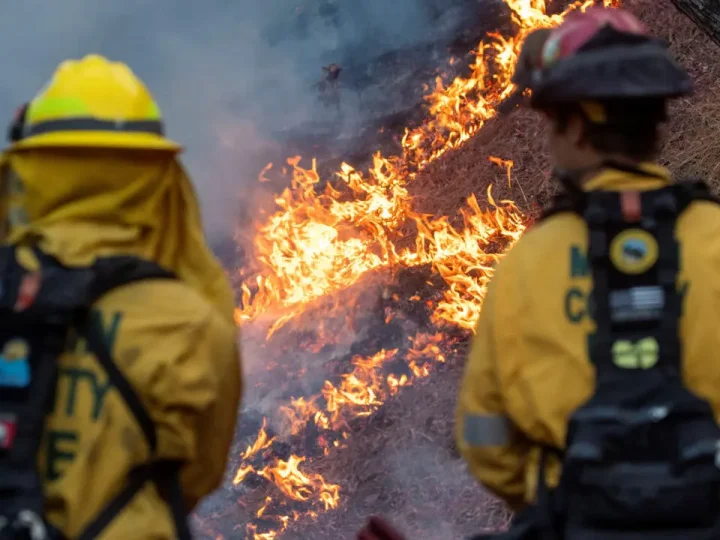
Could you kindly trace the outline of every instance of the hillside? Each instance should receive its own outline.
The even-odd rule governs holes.
[[[443,370],[404,392],[385,407],[361,433],[354,433],[348,450],[326,465],[347,490],[349,502],[344,508],[320,516],[315,523],[295,530],[282,538],[311,539],[350,538],[349,533],[360,526],[365,515],[377,512],[396,520],[414,540],[442,540],[465,537],[504,522],[508,515],[500,504],[485,495],[470,477],[454,452],[452,439],[453,409],[463,363],[463,348],[459,348]],[[422,211],[452,216],[468,195],[475,193],[482,197],[489,182],[493,182],[493,194],[498,198],[511,198],[525,211],[531,213],[546,200],[553,187],[548,181],[548,159],[535,113],[522,111],[492,121],[464,146],[430,165],[410,187]],[[646,21],[660,35],[668,39],[677,58],[691,73],[697,85],[695,95],[675,105],[672,120],[667,127],[664,161],[678,175],[701,175],[720,188],[720,74],[719,49],[688,20],[680,15],[668,0],[625,0],[624,5]],[[504,171],[488,161],[488,155],[514,161],[512,189],[508,189]]]
[[[493,193],[499,198],[509,198],[515,201],[525,212],[546,201],[553,187],[548,181],[549,164],[546,150],[543,145],[544,135],[535,113],[523,110],[507,117],[493,119],[481,132],[458,151],[430,165],[412,186],[413,193],[421,203],[423,211],[451,215],[457,211],[458,202],[472,192],[482,193],[488,182],[493,182]],[[668,0],[624,0],[622,4],[640,17],[660,36],[668,40],[675,57],[691,73],[696,85],[695,94],[688,99],[679,100],[673,107],[671,121],[665,127],[665,146],[662,160],[678,176],[702,175],[715,186],[720,187],[720,87],[720,63],[717,59],[718,47],[686,18],[679,13]],[[487,156],[495,156],[513,161],[513,188],[508,190],[503,171],[487,160]],[[447,196],[450,181],[453,188],[452,197]]]
[[[467,333],[461,339],[451,340],[450,350],[443,350],[445,362],[438,365],[429,376],[401,390],[360,422],[348,424],[343,448],[313,458],[309,470],[321,473],[326,480],[342,487],[339,507],[310,518],[305,514],[279,536],[255,537],[261,539],[312,540],[350,539],[368,514],[378,513],[387,516],[405,530],[411,540],[453,540],[504,526],[510,516],[506,509],[491,497],[469,476],[454,447],[452,434],[455,400],[467,348]],[[525,214],[532,216],[555,189],[548,179],[549,165],[540,124],[534,112],[518,111],[509,116],[491,119],[471,140],[428,165],[408,186],[415,210],[460,221],[459,210],[473,193],[483,203],[488,184],[492,184],[494,199],[512,199]],[[676,104],[666,131],[665,163],[679,176],[702,175],[720,189],[720,85],[720,62],[716,62],[718,48],[677,11],[668,0],[624,0],[624,4],[669,41],[678,60],[689,69],[696,82],[695,95]],[[200,528],[208,533],[207,537],[244,538],[244,520],[232,504],[245,507],[253,496],[249,490],[227,491],[212,506],[216,517],[200,521]],[[504,169],[489,161],[490,155],[514,162],[510,187]],[[360,282],[361,298],[372,297],[373,283]],[[364,335],[379,331],[375,326],[361,335],[375,345],[389,339]],[[406,285],[414,279],[410,272],[395,279]],[[238,526],[236,534],[226,532],[234,519]],[[238,455],[249,442],[242,439],[236,448]]]

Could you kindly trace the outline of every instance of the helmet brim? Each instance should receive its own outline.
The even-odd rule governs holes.
[[[20,140],[11,145],[10,150],[18,150],[53,147],[60,148],[64,147],[81,148],[106,148],[166,151],[176,153],[183,151],[183,147],[176,142],[159,135],[150,133],[111,132],[101,131],[67,131],[65,132],[53,132],[35,135]]]
[[[662,43],[653,40],[637,45],[621,44],[582,52],[571,57],[559,61],[550,68],[538,73],[539,77],[531,85],[532,93],[531,102],[533,107],[542,108],[548,105],[578,102],[590,100],[609,100],[651,98],[672,99],[691,94],[693,90],[693,82],[687,72],[673,60]]]

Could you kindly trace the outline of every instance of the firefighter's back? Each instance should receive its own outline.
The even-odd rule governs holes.
[[[234,328],[198,293],[180,280],[144,280],[121,287],[109,293],[98,301],[90,314],[102,326],[106,344],[120,370],[136,392],[155,424],[158,448],[152,457],[141,427],[93,353],[88,351],[85,340],[79,340],[60,358],[59,377],[55,404],[40,452],[40,466],[45,478],[49,520],[68,537],[75,538],[126,485],[132,470],[152,459],[181,461],[187,464],[183,486],[188,508],[219,485],[223,472],[229,435],[234,423],[240,379]],[[103,532],[102,538],[121,539],[135,537],[169,539],[176,537],[175,527],[168,507],[153,484],[149,481]]]
[[[181,146],[165,136],[162,115],[153,97],[128,66],[95,54],[60,64],[49,81],[14,120],[9,147],[0,156],[0,183],[5,193],[0,215],[4,221],[0,260],[0,539],[16,540],[16,530],[57,529],[63,539],[190,538],[186,517],[200,499],[220,484],[235,425],[241,391],[240,361],[234,317],[234,296],[224,270],[208,248],[192,183],[178,159]]]
[[[588,355],[588,339],[596,328],[591,313],[590,298],[593,285],[588,257],[588,227],[579,215],[566,211],[550,217],[529,231],[512,249],[501,263],[494,285],[503,302],[494,304],[496,347],[503,352],[503,361],[497,365],[501,386],[513,419],[530,438],[540,443],[560,447],[564,445],[568,418],[572,412],[590,397],[594,388],[595,372]],[[720,381],[720,364],[712,361],[714,352],[720,349],[720,308],[720,206],[711,202],[699,201],[693,203],[678,219],[676,233],[680,246],[681,266],[677,286],[683,297],[683,309],[680,325],[680,336],[684,347],[683,364],[684,379],[689,388],[709,401],[720,419],[720,395],[716,390]],[[595,184],[610,189],[651,189],[663,184],[653,180],[622,178],[616,173],[608,173]]]

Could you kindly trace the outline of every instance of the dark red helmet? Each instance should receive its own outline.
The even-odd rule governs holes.
[[[532,91],[531,104],[536,108],[587,101],[609,101],[650,98],[668,99],[688,94],[692,91],[692,82],[688,74],[671,57],[664,42],[651,36],[647,27],[628,11],[620,9],[594,7],[582,12],[573,12],[557,27],[550,31],[540,30],[530,34],[523,45],[513,82]]]

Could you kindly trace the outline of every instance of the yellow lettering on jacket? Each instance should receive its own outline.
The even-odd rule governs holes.
[[[570,276],[573,278],[580,278],[589,277],[590,273],[586,253],[582,250],[580,246],[575,245],[571,245],[569,254],[570,260]]]
[[[74,427],[96,422],[100,418],[107,394],[112,385],[104,370],[97,363],[91,366],[81,365],[70,366],[61,364],[58,369],[58,380],[56,396],[52,415],[61,420],[61,424],[66,429],[50,429],[45,433],[46,457],[46,473],[49,481],[61,477],[66,468],[74,461],[82,436],[81,429]],[[96,324],[100,324],[103,330],[105,344],[109,351],[113,351],[122,317],[121,313],[117,312],[106,318],[98,311],[92,311],[91,316]],[[77,355],[84,355],[87,351],[87,345],[84,339],[80,339],[71,352]]]
[[[49,430],[46,434],[46,442],[47,446],[46,455],[46,475],[49,480],[55,480],[62,476],[63,466],[72,462],[75,457],[75,449],[78,442],[78,435],[76,431]]]

